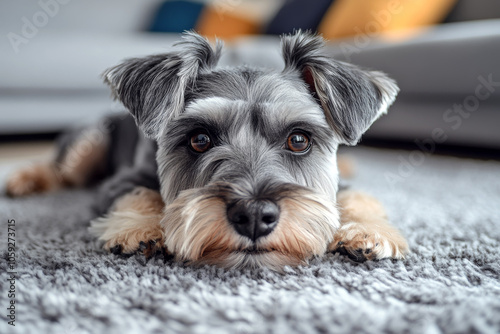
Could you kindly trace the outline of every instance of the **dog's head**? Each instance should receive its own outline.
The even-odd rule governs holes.
[[[386,111],[398,92],[396,84],[383,73],[362,70],[357,67],[331,59],[323,53],[323,38],[301,32],[282,38],[282,51],[285,65],[282,71],[268,71],[246,67],[223,69],[216,68],[221,50],[220,42],[213,50],[207,40],[193,33],[185,33],[180,51],[129,60],[106,71],[104,75],[114,94],[134,116],[138,125],[146,135],[158,142],[157,160],[162,196],[166,204],[164,224],[166,247],[179,259],[202,263],[211,263],[227,267],[245,265],[279,268],[287,264],[296,265],[325,252],[339,224],[339,215],[334,203],[338,184],[336,151],[339,144],[354,145],[373,122]]]

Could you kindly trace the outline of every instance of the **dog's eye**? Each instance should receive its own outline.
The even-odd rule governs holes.
[[[190,145],[193,150],[199,153],[201,153],[205,152],[210,149],[212,145],[211,142],[209,135],[203,132],[197,132],[190,137]]]
[[[300,132],[294,132],[288,137],[287,142],[287,148],[293,152],[297,152],[298,153],[303,152],[309,149],[310,145],[310,140],[308,136],[304,133]]]

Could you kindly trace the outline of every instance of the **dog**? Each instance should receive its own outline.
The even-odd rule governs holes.
[[[300,31],[281,38],[284,70],[274,71],[243,66],[235,68],[217,68],[222,48],[220,40],[213,47],[208,40],[192,32],[183,33],[183,39],[172,52],[127,60],[105,71],[103,77],[114,97],[124,105],[130,114],[107,117],[100,125],[71,131],[59,140],[57,156],[51,161],[18,170],[8,179],[6,188],[9,195],[18,196],[51,191],[67,187],[83,187],[99,181],[95,209],[101,216],[91,222],[90,231],[102,241],[105,249],[115,253],[129,254],[139,251],[149,256],[160,250],[180,261],[196,265],[214,265],[226,268],[264,267],[280,271],[285,266],[305,265],[311,259],[329,252],[338,252],[358,261],[388,258],[401,259],[408,253],[408,245],[403,236],[389,223],[383,207],[375,198],[353,190],[339,190],[339,176],[336,153],[340,144],[355,145],[361,136],[378,117],[387,112],[399,90],[395,82],[382,72],[366,70],[334,59],[325,54],[322,36]]]

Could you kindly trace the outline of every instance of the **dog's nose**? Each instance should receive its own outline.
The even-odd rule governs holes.
[[[270,201],[257,200],[259,201],[239,201],[229,206],[227,213],[228,220],[239,234],[247,237],[254,241],[261,237],[265,236],[272,232],[278,222],[280,211],[278,205]]]

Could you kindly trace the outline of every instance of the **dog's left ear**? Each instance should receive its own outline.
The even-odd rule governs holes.
[[[388,107],[392,104],[399,90],[397,84],[382,72],[370,71],[365,71],[353,65],[335,60],[322,53],[325,43],[322,37],[298,31],[295,35],[282,37],[282,51],[285,63],[284,72],[291,71],[298,71],[301,78],[307,85],[311,93],[323,108],[329,124],[339,136],[339,142],[353,146],[360,140],[361,136],[379,116],[387,112]]]
[[[166,123],[183,112],[185,105],[185,91],[187,87],[194,85],[200,73],[209,71],[216,66],[221,54],[222,44],[218,41],[215,49],[212,48],[208,40],[193,32],[183,33],[183,41],[179,43],[181,49],[169,53],[154,55],[141,58],[131,58],[107,70],[103,74],[104,82],[110,86],[114,97],[122,102],[135,119],[138,126],[147,137],[157,139],[162,136]]]

